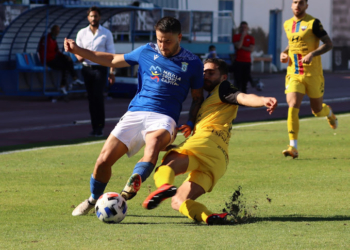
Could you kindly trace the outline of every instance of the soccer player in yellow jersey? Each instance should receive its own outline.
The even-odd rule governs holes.
[[[143,203],[143,207],[147,209],[152,209],[158,206],[164,199],[172,197],[172,208],[187,216],[191,219],[200,222],[205,222],[209,225],[218,224],[222,224],[229,222],[227,213],[215,214],[209,210],[202,204],[194,200],[200,196],[211,191],[217,182],[225,173],[229,162],[228,153],[228,145],[230,140],[232,123],[237,114],[238,105],[243,105],[253,107],[258,107],[267,106],[267,111],[271,114],[277,106],[277,100],[272,97],[264,97],[251,94],[241,93],[227,81],[227,64],[222,59],[207,59],[204,63],[204,88],[209,94],[198,112],[194,132],[191,137],[178,146],[169,150],[163,158],[162,165],[158,167],[154,175],[155,184],[158,189],[150,194]],[[188,177],[178,189],[173,184],[175,176],[185,173],[189,173]],[[184,132],[186,138],[191,132],[186,130],[186,124],[179,128]]]
[[[289,107],[288,112],[288,119],[287,121],[290,144],[287,149],[282,152],[285,156],[291,156],[293,159],[298,157],[297,144],[299,129],[299,111],[303,97],[306,93],[310,99],[310,104],[313,114],[318,117],[326,117],[332,129],[337,129],[338,122],[330,107],[323,102],[324,84],[323,70],[321,60],[321,55],[332,49],[332,42],[330,38],[327,34],[319,20],[306,13],[308,6],[307,0],[293,0],[291,5],[294,17],[284,22],[284,28],[289,42],[287,48],[280,54],[280,62],[285,63],[290,62],[287,71],[285,86],[286,99]],[[320,47],[319,43],[320,39],[323,43]]]

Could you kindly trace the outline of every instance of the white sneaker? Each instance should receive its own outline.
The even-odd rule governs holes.
[[[88,214],[89,211],[95,207],[95,205],[90,203],[87,198],[86,200],[81,203],[73,210],[72,215],[75,216],[79,216]]]
[[[64,86],[60,88],[64,95],[67,95],[68,93],[65,86]]]
[[[79,84],[80,85],[84,85],[84,82],[79,79],[77,79],[73,81],[72,84],[75,85]]]

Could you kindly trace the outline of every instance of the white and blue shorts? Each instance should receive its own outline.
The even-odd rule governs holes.
[[[145,144],[145,137],[147,133],[161,129],[167,130],[171,134],[171,139],[168,145],[172,143],[175,139],[176,123],[173,118],[166,115],[153,112],[143,111],[133,111],[135,112],[127,111],[124,115],[119,121],[115,128],[112,130],[111,134],[113,135],[127,146],[128,150],[127,154],[129,158],[130,157],[137,153]]]

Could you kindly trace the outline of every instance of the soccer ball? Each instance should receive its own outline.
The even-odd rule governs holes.
[[[112,192],[108,192],[100,196],[96,203],[95,208],[96,214],[99,220],[106,223],[118,223],[122,221],[125,217],[127,213],[127,204],[125,200],[119,193]]]

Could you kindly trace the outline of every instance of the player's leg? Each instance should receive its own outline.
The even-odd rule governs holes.
[[[158,159],[159,152],[169,144],[171,137],[168,131],[164,129],[153,131],[146,134],[145,139],[145,144],[144,155],[141,159],[135,166],[132,174],[128,180],[122,192],[122,196],[127,200],[132,199],[137,193],[141,186],[141,183],[145,181],[149,176],[152,172]]]
[[[197,198],[206,193],[205,189],[200,185],[194,182],[189,181],[185,181],[179,188],[176,193],[176,195],[172,197],[172,202],[171,204],[173,209],[178,211],[182,214],[195,221],[200,222],[204,222],[209,225],[213,225],[228,224],[232,223],[230,220],[231,216],[227,213],[216,214],[211,211],[203,204],[194,200],[198,199]]]
[[[304,96],[304,94],[296,92],[290,92],[292,93],[287,93],[286,98],[289,107],[288,110],[287,126],[290,143],[288,149],[287,149],[282,152],[285,156],[289,156],[293,157],[293,159],[298,157],[297,145],[299,130],[299,112],[302,100]]]
[[[149,113],[148,117],[147,115],[146,128],[144,132],[143,130],[145,145],[144,154],[140,161],[135,165],[133,172],[122,192],[123,197],[128,200],[134,197],[140,188],[142,182],[146,180],[152,172],[158,159],[159,152],[163,149],[168,145],[172,143],[175,137],[175,130],[176,124],[174,120],[170,117],[165,115],[154,113]]]
[[[327,104],[323,103],[323,97],[319,97],[321,98],[310,98],[310,104],[312,111],[313,115],[317,117],[326,117],[330,126],[332,129],[336,129],[338,125],[338,121],[331,108]]]
[[[304,82],[304,78],[296,75],[287,75],[285,83],[285,90],[286,98],[288,105],[288,111],[287,126],[290,143],[287,150],[281,152],[286,156],[290,156],[294,158],[298,157],[297,144],[299,129],[299,112],[302,100],[306,92],[306,90]]]
[[[107,139],[95,164],[95,167],[90,179],[90,186],[91,196],[86,200],[77,206],[72,213],[73,216],[85,215],[93,208],[98,198],[103,194],[108,182],[110,179],[112,171],[111,169],[114,163],[122,156],[128,151],[128,149],[125,144],[121,142],[118,138],[111,134]]]
[[[157,190],[153,192],[147,197],[143,203],[143,207],[147,209],[153,209],[157,207],[162,201],[175,195],[177,188],[173,184],[176,175],[182,174],[186,172],[188,168],[189,162],[189,156],[172,151],[166,155],[162,163],[162,165],[157,168],[154,177],[155,183]]]

